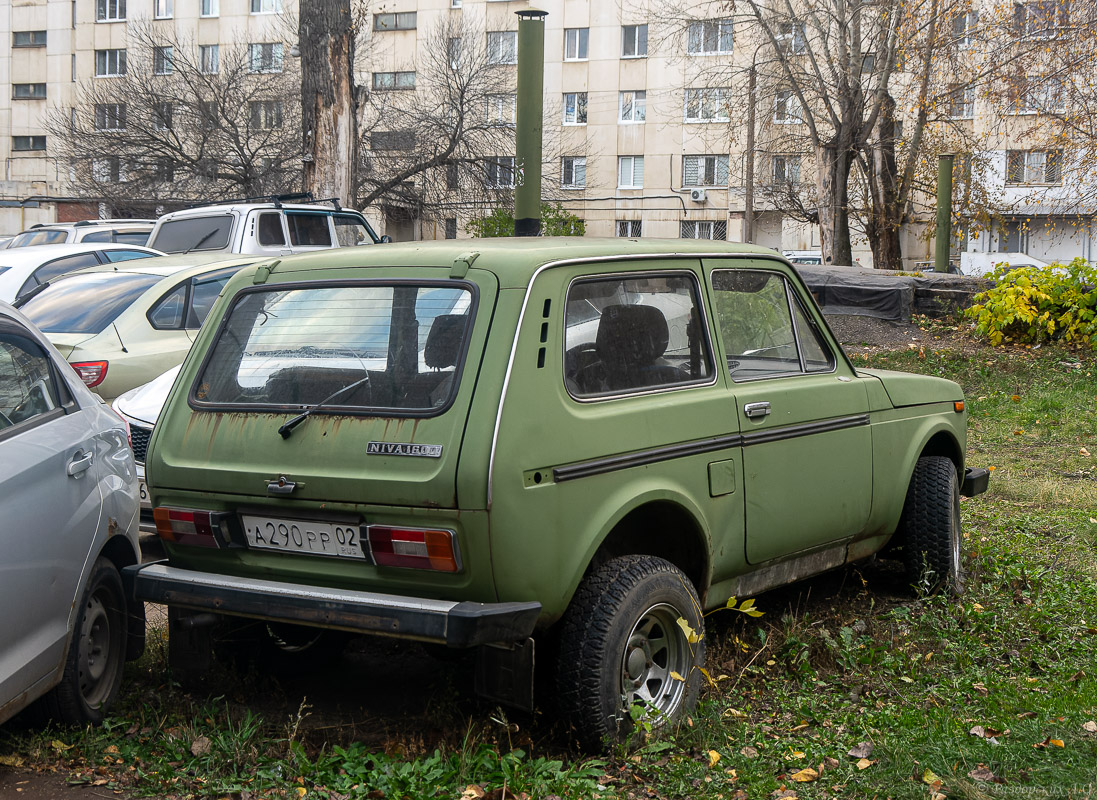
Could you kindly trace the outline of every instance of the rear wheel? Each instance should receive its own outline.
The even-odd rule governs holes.
[[[961,531],[959,503],[959,483],[955,466],[948,457],[930,456],[918,459],[908,490],[897,534],[901,547],[906,579],[915,588],[924,587],[934,592],[946,588],[955,594],[962,593],[964,584],[961,560]]]
[[[582,581],[561,623],[556,688],[560,710],[585,748],[593,751],[626,737],[638,724],[646,730],[672,724],[697,701],[704,661],[704,639],[691,643],[680,619],[701,637],[704,625],[696,593],[686,576],[668,561],[650,556],[628,556],[610,560]]]
[[[106,711],[116,698],[121,684],[126,654],[127,622],[125,595],[118,570],[109,559],[101,558],[95,562],[79,606],[61,683],[42,698],[42,709],[49,717],[70,724],[101,723]]]

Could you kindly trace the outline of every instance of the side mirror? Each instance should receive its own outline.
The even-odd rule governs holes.
[[[383,244],[390,243],[394,240],[390,236],[386,234],[381,236],[379,241]]]

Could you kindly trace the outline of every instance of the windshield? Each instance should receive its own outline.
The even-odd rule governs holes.
[[[34,230],[21,233],[14,237],[8,247],[12,248],[60,243],[66,242],[68,234],[66,230]]]
[[[191,217],[168,221],[163,223],[148,246],[166,253],[183,253],[191,251],[218,250],[227,248],[233,221],[233,216],[225,213],[213,216]]]
[[[447,285],[361,285],[273,290],[265,289],[248,292],[233,306],[198,380],[194,397],[199,403],[277,407],[301,407],[320,403],[341,389],[359,383],[329,404],[335,410],[390,409],[422,413],[445,409],[456,389],[456,378],[466,347],[474,297],[469,285],[450,281]]]
[[[48,333],[79,333],[96,334],[104,329],[149,288],[162,279],[154,275],[103,272],[74,276],[47,287],[19,308],[41,331]]]

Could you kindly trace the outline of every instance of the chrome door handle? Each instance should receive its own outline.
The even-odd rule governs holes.
[[[749,418],[754,418],[763,417],[771,413],[771,407],[769,402],[765,401],[745,404],[744,409],[744,414]]]
[[[91,467],[93,459],[93,452],[77,452],[67,466],[67,474],[71,477],[75,477],[83,473]]]

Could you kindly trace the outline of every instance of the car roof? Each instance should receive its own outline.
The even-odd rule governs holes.
[[[42,230],[73,230],[88,227],[114,227],[149,226],[155,224],[155,220],[138,218],[112,218],[110,219],[89,219],[72,222],[41,223],[34,225],[22,232],[30,232]]]
[[[101,272],[153,275],[163,277],[188,277],[201,274],[221,268],[243,267],[265,259],[267,257],[256,255],[227,257],[224,252],[216,253],[195,253],[164,256],[153,259],[142,259],[120,262],[85,268],[59,277],[53,283],[55,284],[73,276]]]
[[[145,252],[157,256],[161,255],[160,251],[141,246],[121,243],[103,242],[88,242],[84,243],[67,243],[40,245],[0,250],[0,267],[15,267],[29,265],[37,265],[61,257],[99,251],[120,249]]]
[[[451,268],[456,260],[475,261],[474,268],[488,270],[496,274],[504,287],[525,286],[539,268],[549,263],[565,260],[627,260],[654,257],[673,258],[677,256],[688,258],[742,256],[767,259],[779,263],[786,263],[775,251],[768,247],[720,241],[683,239],[638,239],[581,237],[501,237],[473,239],[422,241],[386,244],[382,247],[343,247],[287,256],[272,262],[274,275],[324,269],[390,267],[430,267]]]
[[[329,213],[350,213],[361,215],[355,208],[341,208],[337,209],[329,203],[294,204],[290,203],[258,202],[251,203],[231,203],[207,205],[170,212],[162,216],[159,221],[169,221],[182,218],[207,216],[221,214],[240,213],[255,210],[307,211]]]

